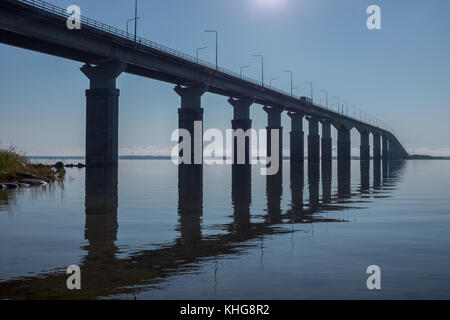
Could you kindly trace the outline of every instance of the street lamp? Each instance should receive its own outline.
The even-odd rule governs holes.
[[[339,96],[335,96],[332,98],[337,98],[337,110],[339,114],[340,112],[340,97]]]
[[[328,90],[327,89],[323,89],[322,91],[321,89],[321,92],[325,92],[326,94],[326,107],[328,110]]]
[[[206,33],[215,33],[216,39],[216,69],[218,69],[218,31],[216,30],[205,30]]]
[[[313,83],[311,82],[305,82],[305,84],[310,84],[311,88],[311,102],[313,102]]]
[[[128,35],[129,31],[129,22],[134,21],[132,20],[141,19],[138,17],[134,18],[132,18],[127,20],[126,28],[126,32]]]
[[[263,55],[253,55],[253,57],[257,57],[261,58],[261,77],[262,87],[264,87],[264,59]]]
[[[289,71],[283,71],[286,73],[290,73],[290,92],[292,97],[293,95],[293,72],[288,70]]]
[[[203,47],[197,48],[196,51],[196,60],[198,64],[199,56],[199,51],[202,50],[207,49],[207,47],[205,46]]]
[[[353,118],[357,119],[356,118],[356,106],[355,105],[351,105],[351,107],[352,107],[354,112],[353,113]]]
[[[135,24],[135,31],[134,40],[136,43],[137,35],[137,19],[138,21],[137,14],[137,0],[135,0],[135,16],[134,20]]]
[[[270,89],[272,86],[272,81],[274,81],[278,79],[276,78],[271,78],[269,81]]]
[[[242,73],[243,69],[248,68],[251,66],[249,65],[243,65],[245,66],[241,66],[240,69],[240,76],[242,79],[243,75],[243,71]]]
[[[345,115],[348,115],[348,102],[346,100],[342,100],[344,101],[342,102],[346,104]],[[344,114],[344,108],[342,111],[342,114]]]

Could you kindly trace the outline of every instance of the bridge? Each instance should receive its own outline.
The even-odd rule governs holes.
[[[409,155],[392,132],[376,123],[364,121],[314,103],[311,99],[296,96],[268,86],[264,83],[251,79],[142,38],[83,16],[81,16],[81,30],[69,30],[66,23],[69,16],[64,9],[40,0],[3,0],[0,4],[0,42],[5,44],[77,61],[83,63],[81,70],[90,81],[90,87],[86,91],[86,166],[116,165],[118,161],[118,125],[119,91],[116,86],[116,79],[123,72],[174,84],[176,93],[181,97],[181,106],[178,111],[179,129],[187,129],[194,137],[194,122],[203,120],[202,96],[206,91],[230,98],[229,102],[235,110],[231,128],[247,130],[251,127],[249,108],[254,104],[263,105],[268,117],[268,132],[275,129],[282,131],[281,118],[283,111],[291,117],[290,147],[290,158],[292,163],[302,163],[304,159],[304,142],[303,119],[309,121],[308,144],[308,162],[332,162],[331,125],[338,131],[337,154],[339,162],[351,160],[350,130],[355,127],[361,136],[360,159],[365,162],[371,159],[370,133],[373,135],[373,160],[407,159]],[[282,137],[278,152],[282,154]],[[319,124],[323,128],[319,136]]]

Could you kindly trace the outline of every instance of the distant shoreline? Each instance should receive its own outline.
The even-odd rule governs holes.
[[[34,160],[83,160],[86,158],[83,156],[28,156],[29,159]],[[119,160],[172,160],[171,156],[119,156]],[[416,155],[412,155],[409,160],[450,160],[450,156],[438,156]],[[351,160],[359,160],[359,157],[352,157]],[[288,160],[291,158],[287,156],[288,157],[283,157],[283,160]],[[337,157],[333,157],[333,160],[337,160]],[[304,160],[307,160],[306,156]]]

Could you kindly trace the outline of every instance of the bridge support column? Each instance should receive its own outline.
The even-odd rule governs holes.
[[[361,137],[360,156],[360,160],[363,161],[370,161],[370,152],[369,133],[367,132],[361,132]]]
[[[350,161],[351,159],[351,147],[350,130],[344,127],[341,127],[338,131],[338,139],[337,146],[338,160],[341,161]]]
[[[389,142],[388,138],[386,136],[382,136],[382,159],[384,160],[388,160],[389,158],[389,152],[388,148]]]
[[[281,125],[281,114],[284,110],[280,108],[270,108],[265,106],[263,109],[268,115],[267,137],[267,156],[270,157],[272,156],[272,130],[278,130],[279,141],[278,142],[279,168],[282,169],[282,160],[283,138],[282,140],[283,134],[283,129]]]
[[[190,164],[203,164],[203,114],[204,110],[201,106],[201,97],[206,92],[207,86],[203,84],[197,84],[190,86],[184,87],[177,85],[174,89],[177,94],[181,97],[181,108],[178,109],[179,119],[179,129],[185,129],[190,133],[191,139],[191,147]],[[197,126],[196,130],[193,129]],[[181,153],[180,156],[184,156]]]
[[[86,92],[86,165],[90,167],[95,166],[109,166],[118,164],[118,119],[119,97],[120,92],[116,87],[116,79],[125,69],[125,64],[118,62],[109,62],[96,66],[92,66],[86,63],[80,70],[90,79],[90,87]]]
[[[391,142],[390,141],[389,148],[389,153],[391,157],[391,159],[396,160],[401,159],[401,156],[399,150],[397,146],[398,145]]]
[[[381,137],[379,134],[375,133],[373,136],[373,158],[376,162],[377,161],[381,160]]]
[[[318,127],[319,119],[315,117],[307,117],[309,124],[308,146],[308,162],[319,162],[320,160],[320,139]]]
[[[233,164],[251,164],[251,133],[247,130],[251,129],[252,120],[250,118],[250,107],[254,101],[252,98],[248,98],[236,99],[231,98],[227,101],[233,106],[234,117],[232,121],[232,128],[234,133],[233,138],[232,146],[233,154]],[[239,143],[244,144],[244,148],[239,148]],[[244,153],[243,155],[239,155],[239,150]],[[237,130],[242,130],[242,132],[237,132]],[[240,137],[242,133],[242,139]]]
[[[321,140],[322,148],[322,162],[332,162],[332,148],[331,127],[331,123],[327,120],[323,120],[321,121],[322,125],[322,136]]]
[[[290,159],[291,163],[299,164],[304,162],[304,138],[303,123],[303,119],[304,115],[300,113],[296,112],[288,112],[288,115],[291,119],[290,145]]]

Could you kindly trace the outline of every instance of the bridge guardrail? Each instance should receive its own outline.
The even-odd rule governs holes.
[[[153,41],[137,36],[136,41],[140,45],[146,46],[152,49],[160,51],[185,60],[208,68],[214,71],[222,73],[240,80],[246,81],[250,83],[264,87],[264,84],[260,81],[244,76],[242,76],[236,72],[215,65],[209,62],[194,57],[182,52],[157,43]],[[135,35],[120,29],[81,15],[80,20],[81,23],[93,28],[119,37],[135,43]],[[67,13],[67,10],[42,0],[15,0],[21,2],[65,18],[69,18],[72,14]],[[350,115],[338,112],[331,108],[317,103],[311,103],[312,106],[320,109],[330,111],[364,123],[393,133],[393,129],[380,121],[378,125]],[[270,86],[265,88],[296,99],[300,100],[301,96],[292,95],[286,91],[275,87]]]

